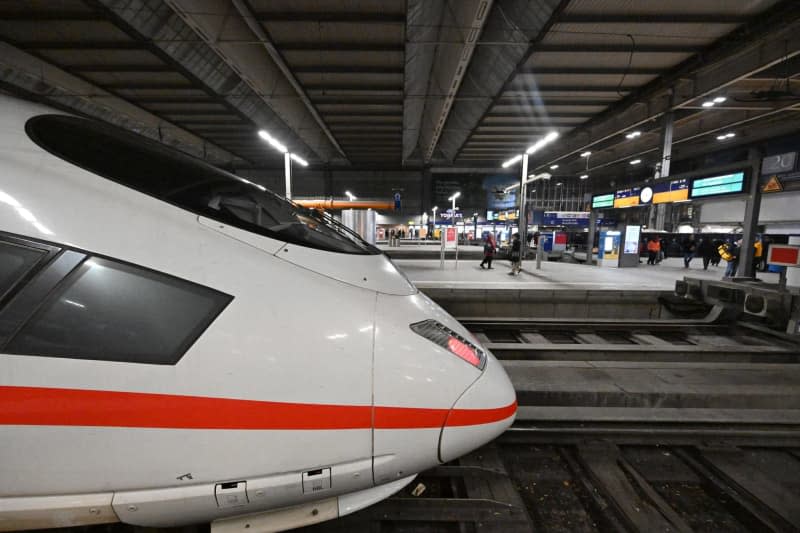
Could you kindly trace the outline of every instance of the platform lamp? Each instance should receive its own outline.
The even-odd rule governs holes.
[[[521,175],[519,184],[520,202],[520,211],[518,231],[520,236],[523,252],[527,242],[527,231],[526,200],[527,191],[526,186],[528,175],[528,157],[559,137],[558,132],[552,131],[527,148],[524,154],[519,154],[506,161],[501,166],[506,169],[520,161],[522,161]],[[537,246],[537,269],[540,268],[539,253],[539,249]]]
[[[461,192],[457,192],[447,199],[452,201],[452,206],[451,217],[452,225],[455,226],[456,201],[456,199],[460,196]]]
[[[348,198],[350,202],[358,198],[348,190],[349,191],[345,191],[345,194]]]
[[[433,213],[432,219],[433,227],[435,230],[436,220],[435,216],[437,209],[438,211],[438,206],[434,206],[432,209],[432,215]]]
[[[291,199],[291,179],[292,171],[291,162],[294,161],[304,167],[308,167],[308,162],[296,154],[289,152],[287,147],[269,134],[266,130],[259,130],[258,135],[269,144],[278,151],[284,154],[284,159],[285,181],[286,191],[285,195],[287,199]]]

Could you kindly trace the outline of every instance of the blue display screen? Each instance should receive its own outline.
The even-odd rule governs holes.
[[[691,198],[694,198],[727,194],[738,193],[742,192],[744,187],[744,172],[736,172],[736,173],[706,178],[695,179],[692,183]]]

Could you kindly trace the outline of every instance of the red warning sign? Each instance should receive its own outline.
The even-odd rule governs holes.
[[[762,192],[779,192],[783,191],[783,186],[777,176],[772,176],[768,181],[762,188]]]
[[[785,266],[800,266],[800,246],[774,244],[770,244],[769,249],[767,263],[772,265]]]

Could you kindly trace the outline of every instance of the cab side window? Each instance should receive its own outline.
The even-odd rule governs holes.
[[[46,255],[46,251],[10,242],[0,241],[0,300],[11,291],[40,260]]]
[[[114,260],[67,249],[32,275],[0,309],[0,353],[135,363],[175,365],[233,298],[229,295],[170,275]],[[45,252],[0,240],[0,296],[14,287],[39,260]]]

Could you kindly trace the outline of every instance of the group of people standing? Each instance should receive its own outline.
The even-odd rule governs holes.
[[[518,275],[521,270],[521,266],[522,248],[520,239],[518,233],[512,235],[510,254],[511,264],[511,270],[508,275]],[[492,269],[492,263],[497,247],[494,235],[488,234],[484,243],[484,255],[483,259],[479,265],[481,269],[487,268]]]
[[[741,239],[729,242],[719,239],[713,239],[709,237],[700,237],[696,240],[694,236],[683,240],[680,244],[680,248],[685,268],[689,268],[692,260],[697,257],[701,258],[703,262],[703,269],[708,270],[709,265],[718,266],[723,259],[727,262],[725,277],[734,277],[739,265],[739,257],[741,253]],[[654,265],[662,261],[665,253],[665,242],[657,237],[651,237],[646,243],[648,258],[647,264]],[[764,243],[758,235],[754,244],[754,271],[765,268],[766,251]]]

